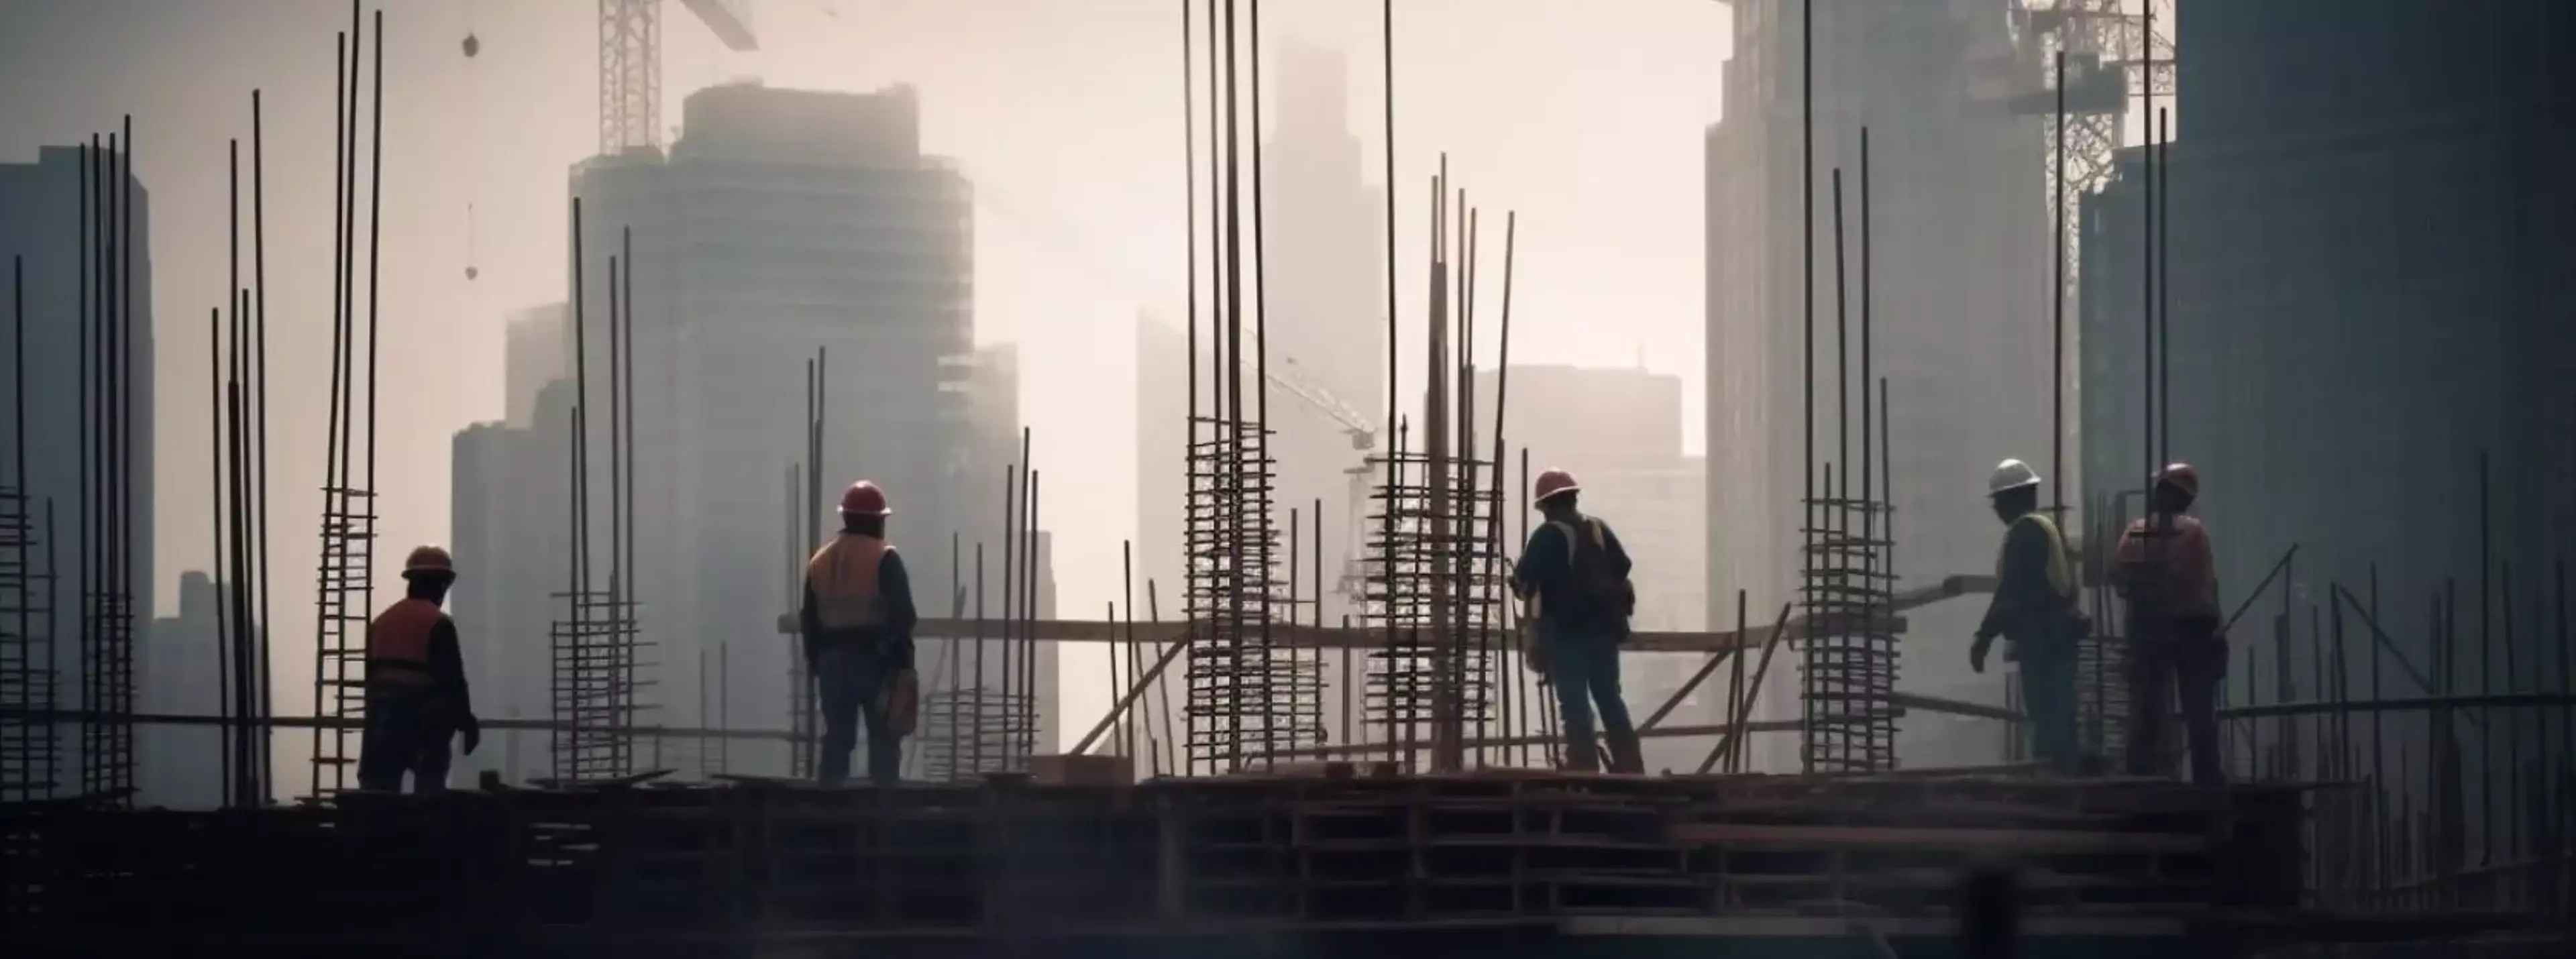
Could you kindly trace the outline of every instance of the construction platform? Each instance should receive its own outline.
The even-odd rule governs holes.
[[[4,914],[17,955],[163,955],[183,948],[227,955],[764,956],[1415,954],[1435,940],[1438,954],[1667,956],[1725,940],[1752,955],[1862,955],[1882,943],[1907,956],[1949,954],[1960,877],[1975,864],[2009,865],[2021,876],[2024,955],[2165,956],[2250,928],[2285,929],[2301,920],[2305,791],[2289,787],[2190,788],[2167,782],[2011,778],[1625,777],[1502,771],[1451,776],[1372,776],[1339,763],[1326,775],[1178,779],[1123,786],[1043,786],[1004,776],[981,785],[835,789],[753,785],[487,791],[422,798],[354,795],[324,806],[212,812],[59,811],[10,817]]]

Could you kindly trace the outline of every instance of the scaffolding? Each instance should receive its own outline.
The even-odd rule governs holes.
[[[376,518],[372,492],[335,485],[325,488],[316,600],[317,631],[315,670],[316,716],[363,722],[365,712],[366,649]],[[344,726],[317,726],[314,734],[312,796],[323,797],[354,788],[354,769],[361,749],[361,730],[355,722]]]
[[[31,715],[54,710],[56,675],[53,646],[56,629],[53,596],[56,578],[52,503],[47,500],[39,510],[23,491],[24,458],[17,460],[20,485],[0,490],[0,708],[10,711],[0,722],[0,804],[48,798],[57,786],[59,742],[53,721]]]

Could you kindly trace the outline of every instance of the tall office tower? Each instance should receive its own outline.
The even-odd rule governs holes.
[[[686,100],[684,133],[665,156],[647,147],[585,162],[573,174],[585,219],[574,342],[588,364],[575,398],[590,411],[594,555],[607,553],[608,259],[620,254],[620,299],[633,315],[631,391],[637,595],[651,694],[663,713],[698,702],[700,652],[729,642],[731,720],[739,726],[788,727],[791,642],[775,626],[797,597],[787,561],[838,525],[831,511],[843,486],[863,476],[885,487],[896,511],[890,531],[914,569],[917,599],[937,600],[950,534],[997,530],[1004,463],[992,462],[995,406],[974,394],[1003,384],[979,372],[973,329],[971,188],[952,163],[920,153],[918,99],[909,86],[851,95],[736,85],[700,90]],[[807,360],[820,360],[821,464],[806,463]],[[732,759],[745,770],[786,766],[786,752],[746,744]],[[811,472],[817,492],[785,482],[791,462]],[[791,545],[785,516],[792,502],[800,514]]]
[[[33,163],[0,163],[0,269],[0,284],[7,284],[12,259],[23,259],[24,361],[0,367],[0,398],[24,392],[26,411],[25,461],[6,464],[10,484],[25,470],[17,513],[38,524],[49,502],[55,520],[48,539],[56,567],[49,594],[40,586],[17,598],[21,606],[37,594],[51,617],[31,618],[22,636],[14,613],[6,614],[8,676],[0,676],[0,691],[12,705],[45,694],[58,708],[130,709],[136,690],[135,658],[149,652],[148,630],[156,613],[156,351],[151,193],[138,178],[105,175],[93,185],[82,173],[83,151],[73,147],[43,147]],[[122,723],[54,724],[49,762],[58,795],[116,780],[111,770],[133,768],[132,737]],[[78,317],[102,295],[121,306],[120,358],[128,391],[101,415],[95,374]],[[92,251],[83,253],[82,190],[86,183],[122,207],[124,245],[113,250],[92,231]],[[118,588],[126,593],[125,630],[93,629],[100,641],[84,647],[84,595]],[[94,475],[104,461],[83,433],[116,423],[116,471],[128,478],[122,489]],[[113,542],[129,560],[131,573],[121,584],[101,568]],[[43,734],[21,727],[5,737],[12,755],[37,749]],[[49,668],[50,693],[37,693],[31,671],[22,683],[16,670]],[[83,481],[95,484],[88,513],[83,505]],[[99,667],[96,684],[81,670],[85,661]],[[41,544],[19,558],[42,560]],[[97,270],[101,257],[114,258],[105,274]],[[21,649],[41,659],[15,659]]]
[[[1899,589],[1990,569],[2000,528],[1980,503],[1987,473],[2006,456],[2044,463],[2049,458],[2049,240],[2038,121],[2016,114],[1992,79],[2015,68],[2009,0],[1814,2],[1812,44],[1801,35],[1803,0],[1743,0],[1734,4],[1734,55],[1724,69],[1724,119],[1707,131],[1710,604],[1727,606],[1741,587],[1765,617],[1798,596],[1808,415],[1813,414],[1815,474],[1835,462],[1838,485],[1860,469],[1862,397],[1878,393],[1859,373],[1863,307],[1860,134],[1870,131],[1868,295],[1875,377],[1888,381],[1892,463],[1871,450],[1871,472],[1884,471],[1893,489],[1870,492],[1894,507],[1893,567]],[[2001,702],[2001,680],[1970,673],[1964,650],[1979,610],[1962,601],[1908,612],[1907,636],[1899,642],[1900,686],[1908,691]],[[1897,737],[1900,762],[1916,766],[1992,760],[1999,737],[1961,735],[1952,724],[1907,720]],[[1814,403],[1807,402],[1801,201],[1802,110],[1813,106]],[[1787,719],[1800,715],[1798,669],[1776,669],[1756,718]],[[1831,177],[1840,168],[1844,186],[1846,294],[1838,323]],[[1795,735],[1757,737],[1756,767],[1794,772],[1802,764]],[[1805,104],[1802,48],[1813,49],[1814,103]]]

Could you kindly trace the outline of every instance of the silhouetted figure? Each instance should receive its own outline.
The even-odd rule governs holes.
[[[422,546],[410,552],[403,575],[408,594],[369,623],[366,644],[365,713],[357,775],[362,790],[400,792],[404,775],[411,774],[415,793],[443,792],[450,764],[449,739],[462,733],[464,751],[470,755],[479,745],[479,722],[473,714],[457,628],[441,606],[456,576],[450,554],[439,546]]]
[[[881,489],[863,479],[844,492],[839,508],[845,529],[809,559],[800,620],[810,674],[817,678],[824,731],[816,778],[821,785],[837,785],[846,780],[861,721],[867,729],[869,779],[879,786],[892,786],[900,780],[901,738],[911,733],[917,706],[913,635],[917,615],[903,561],[885,537],[886,517],[891,514]]]
[[[1549,468],[1535,480],[1536,504],[1546,522],[1533,532],[1513,573],[1514,592],[1524,598],[1536,597],[1530,609],[1540,634],[1539,657],[1532,664],[1549,672],[1558,699],[1567,747],[1567,769],[1589,772],[1598,770],[1593,724],[1595,703],[1610,752],[1612,773],[1643,774],[1641,746],[1620,691],[1619,646],[1627,639],[1635,595],[1628,579],[1633,563],[1609,525],[1577,510],[1580,487],[1566,470]]]
[[[2062,535],[2051,518],[2038,510],[2037,494],[2042,479],[2022,461],[2005,459],[1990,476],[1989,493],[1994,514],[2009,527],[1997,561],[1997,584],[1970,651],[1971,668],[1982,673],[1991,644],[1998,635],[2006,639],[2005,659],[2019,663],[2023,705],[2032,737],[2032,752],[2057,772],[2074,775],[2082,767],[2074,703],[2076,647],[2090,627],[2075,604],[2076,584]]]
[[[2198,518],[2187,514],[2198,494],[2197,474],[2188,464],[2176,463],[2159,472],[2151,515],[2133,522],[2123,534],[2112,571],[2113,583],[2127,599],[2133,623],[2130,650],[2130,722],[2127,763],[2130,775],[2163,775],[2170,704],[2179,697],[2190,750],[2191,779],[2197,785],[2218,785],[2224,781],[2215,713],[2217,688],[2225,673],[2228,657],[2217,605],[2213,550],[2206,530]]]

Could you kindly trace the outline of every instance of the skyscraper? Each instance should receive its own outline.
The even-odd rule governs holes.
[[[1814,417],[1814,464],[1839,463],[1838,482],[1861,466],[1860,412],[1879,388],[1859,375],[1863,316],[1869,317],[1875,378],[1888,381],[1892,463],[1881,463],[1894,490],[1872,493],[1893,503],[1898,588],[1990,569],[1999,527],[1979,502],[1987,472],[2006,456],[2045,462],[2049,445],[2048,237],[2039,125],[1988,94],[1985,79],[2016,68],[2007,0],[1814,2],[1813,129],[1814,403],[1807,402],[1802,203],[1802,1],[1746,0],[1734,4],[1734,55],[1724,69],[1724,119],[1708,131],[1708,486],[1713,606],[1747,588],[1758,611],[1796,598],[1808,416]],[[1964,649],[1978,610],[1962,602],[1912,611],[1900,651],[1903,689],[2000,702],[2001,680],[1969,672]],[[1958,744],[1918,723],[1900,735],[1900,758],[1909,765],[1992,759],[1992,742]],[[1780,719],[1798,715],[1796,670],[1776,670],[1758,715]],[[1842,175],[1846,293],[1836,297],[1832,177]],[[1783,735],[1757,740],[1756,762],[1768,769],[1796,769],[1795,738]],[[1870,135],[1869,222],[1864,228],[1859,144],[1864,127]]]
[[[105,557],[110,539],[118,542],[132,563],[128,594],[133,656],[149,653],[148,631],[158,610],[154,575],[156,551],[156,350],[150,191],[137,179],[108,177],[95,186],[128,206],[123,212],[125,245],[114,252],[116,268],[103,278],[94,273],[96,255],[82,252],[83,151],[73,147],[44,147],[34,163],[0,165],[0,284],[6,284],[13,259],[23,260],[25,356],[0,370],[0,396],[14,396],[22,384],[26,399],[25,476],[31,514],[51,500],[55,521],[51,543],[60,573],[52,582],[55,623],[30,628],[59,630],[37,640],[53,649],[55,705],[80,708],[87,685],[81,672],[83,594],[109,588],[83,557],[84,542],[91,556]],[[130,505],[128,524],[122,531],[83,530],[82,485],[99,465],[84,452],[84,409],[96,423],[96,393],[84,398],[84,387],[97,385],[87,372],[80,310],[96,290],[108,290],[125,311],[123,365],[130,394],[114,401],[124,406],[120,450],[130,482],[115,493]],[[80,737],[64,723],[56,781],[66,789],[80,786]],[[26,382],[14,382],[23,367]]]

